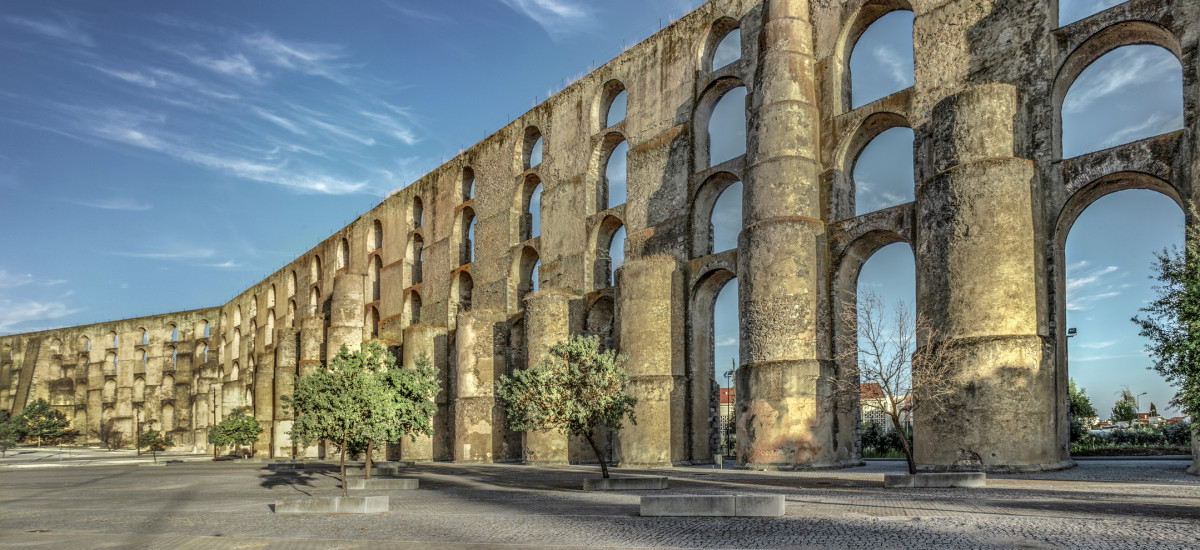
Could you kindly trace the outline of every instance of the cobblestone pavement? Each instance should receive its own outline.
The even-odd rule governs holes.
[[[873,548],[1200,548],[1200,479],[1183,473],[1189,462],[1166,460],[1089,461],[1067,471],[1033,475],[989,476],[987,489],[883,489],[883,473],[903,473],[903,462],[871,462],[865,467],[835,471],[788,473],[682,468],[663,471],[615,470],[614,475],[670,475],[672,488],[666,491],[582,492],[582,479],[599,475],[595,466],[540,468],[512,465],[423,464],[412,467],[410,477],[420,478],[421,490],[365,493],[390,495],[391,512],[379,515],[275,515],[275,497],[341,494],[335,468],[294,474],[270,471],[262,465],[188,461],[155,468],[124,464],[98,465],[91,459],[69,468],[14,468],[15,463],[0,462],[0,548],[408,548],[617,547],[748,548],[752,547]],[[787,506],[784,518],[643,518],[638,515],[638,498],[645,494],[700,494],[785,494]]]

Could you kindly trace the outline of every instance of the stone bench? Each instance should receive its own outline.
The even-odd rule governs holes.
[[[982,472],[944,472],[940,473],[922,473],[914,475],[908,474],[884,474],[884,487],[889,488],[979,488],[986,487],[986,474]]]
[[[782,517],[786,508],[783,495],[665,495],[663,496],[642,496],[640,502],[640,515],[650,517]]]
[[[275,513],[280,514],[303,514],[316,513],[359,514],[384,513],[389,511],[389,496],[367,496],[365,497],[286,497],[277,499],[275,505]]]
[[[630,478],[614,478],[584,479],[583,490],[588,491],[623,490],[659,490],[668,488],[668,477],[632,477]]]
[[[383,478],[371,479],[359,478],[347,479],[347,490],[414,490],[419,488],[419,480],[414,478],[390,478]]]
[[[371,468],[371,476],[397,476],[402,475],[402,471],[407,467],[404,466],[382,466]],[[346,467],[346,476],[364,476],[366,473],[366,469],[362,467]]]

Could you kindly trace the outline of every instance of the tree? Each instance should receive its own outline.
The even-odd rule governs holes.
[[[1078,387],[1073,379],[1070,379],[1068,388],[1069,402],[1070,442],[1078,441],[1088,434],[1088,429],[1091,425],[1092,419],[1098,416],[1090,399],[1086,394],[1086,389]]]
[[[17,443],[24,435],[22,425],[19,421],[19,417],[10,418],[7,411],[0,411],[0,456],[5,456],[8,449],[15,447]]]
[[[343,494],[347,496],[345,468],[346,451],[355,448],[368,448],[373,444],[408,434],[415,438],[417,433],[433,434],[431,418],[436,409],[432,402],[437,387],[436,372],[427,357],[420,356],[410,374],[395,366],[395,357],[377,342],[368,342],[361,350],[351,354],[344,345],[326,368],[319,368],[297,380],[293,395],[283,397],[284,406],[294,410],[296,419],[289,435],[302,446],[327,439],[339,449]]]
[[[145,447],[151,452],[155,463],[156,461],[156,453],[167,449],[174,445],[172,439],[167,435],[154,430],[150,430],[141,434],[138,441],[140,447]]]
[[[263,430],[256,418],[252,415],[248,414],[242,409],[234,409],[216,426],[210,429],[209,442],[218,445],[250,445],[250,454],[253,455],[253,446]]]
[[[1154,288],[1158,297],[1139,310],[1145,316],[1135,316],[1131,320],[1140,327],[1140,335],[1148,340],[1146,349],[1154,359],[1153,369],[1178,388],[1171,402],[1191,418],[1191,426],[1194,433],[1200,435],[1200,228],[1193,224],[1187,227],[1184,248],[1172,247],[1155,254],[1153,266],[1158,283]],[[1194,203],[1189,202],[1188,209],[1191,219],[1196,219],[1197,213]]]
[[[91,436],[97,439],[110,451],[120,448],[124,445],[124,435],[122,431],[117,430],[115,420],[110,419],[106,422],[101,423],[97,429],[90,432]]]
[[[20,421],[24,427],[23,431],[26,437],[36,438],[38,447],[40,447],[43,438],[56,438],[62,435],[63,430],[70,426],[65,414],[51,407],[50,403],[44,399],[40,398],[25,407],[20,416]]]
[[[502,376],[497,383],[497,396],[505,403],[510,427],[514,431],[558,429],[561,433],[586,438],[600,463],[603,477],[609,477],[606,461],[594,439],[596,429],[602,425],[613,431],[621,429],[623,416],[635,425],[634,410],[637,400],[626,392],[629,376],[622,366],[627,357],[612,350],[600,350],[599,337],[574,335],[553,345],[542,360],[533,367]]]
[[[1153,418],[1159,416],[1155,403],[1151,402],[1150,404],[1149,411],[1149,417]]]
[[[1138,415],[1137,406],[1137,400],[1129,388],[1125,388],[1122,392],[1121,397],[1116,403],[1112,409],[1111,418],[1113,422],[1131,422],[1137,419]]]
[[[860,406],[880,411],[890,419],[906,457],[910,474],[917,474],[911,441],[900,421],[903,417],[913,415],[918,409],[932,417],[946,412],[947,399],[958,394],[960,389],[957,372],[961,351],[941,341],[941,333],[924,315],[915,314],[901,301],[893,308],[886,308],[881,298],[872,291],[847,300],[838,315],[842,325],[857,328],[839,332],[837,339],[837,363],[844,366],[841,375],[823,376],[819,380],[829,388],[829,398],[823,402],[823,408],[848,412]],[[882,397],[861,404],[861,386],[864,382],[878,384]]]
[[[218,448],[231,445],[232,441],[229,436],[219,423],[209,428],[207,439],[208,443],[213,446],[213,460],[216,461],[217,457]]]

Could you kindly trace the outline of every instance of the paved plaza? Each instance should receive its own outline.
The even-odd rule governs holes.
[[[537,467],[506,465],[418,464],[408,470],[421,481],[419,491],[361,492],[391,496],[391,512],[380,515],[276,515],[272,510],[276,497],[341,494],[335,468],[294,474],[271,471],[262,463],[213,462],[204,456],[172,454],[158,458],[175,461],[160,467],[141,466],[149,457],[135,458],[132,452],[23,450],[0,461],[0,548],[515,548],[519,547],[842,548],[1149,548],[1157,550],[1200,548],[1200,478],[1184,475],[1185,460],[1087,460],[1070,470],[1038,475],[989,476],[987,489],[884,490],[883,474],[904,472],[902,461],[871,461],[865,467],[834,471],[787,473],[723,470],[701,467],[666,470],[614,470],[614,476],[670,475],[670,490],[609,493],[580,491],[583,479],[599,475],[597,466]],[[784,494],[787,501],[785,518],[639,518],[637,501],[642,494],[719,494]]]

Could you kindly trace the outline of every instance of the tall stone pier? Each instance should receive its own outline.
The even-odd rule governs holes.
[[[559,290],[541,290],[526,296],[525,301],[525,334],[527,349],[527,368],[533,367],[545,356],[548,349],[571,334],[571,300],[578,301],[578,297],[568,292]],[[522,453],[524,463],[538,465],[567,464],[569,450],[568,437],[557,430],[532,430],[525,432]]]

